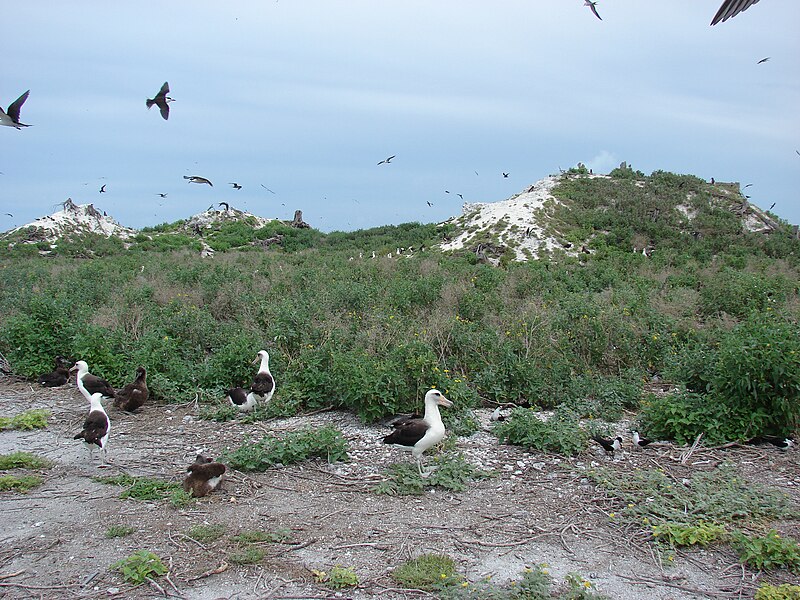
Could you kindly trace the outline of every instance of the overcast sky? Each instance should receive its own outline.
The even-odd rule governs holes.
[[[78,204],[93,203],[122,224],[137,228],[185,218],[222,201],[265,217],[290,218],[298,208],[311,225],[328,232],[412,221],[437,222],[461,213],[462,201],[491,202],[505,199],[539,179],[581,161],[603,174],[624,160],[648,174],[659,169],[746,184],[752,202],[795,224],[800,221],[800,1],[765,0],[723,24],[708,26],[722,0],[601,0],[597,5],[602,22],[579,0],[370,0],[186,1],[150,2],[33,0],[15,4],[0,22],[0,103],[4,108],[30,88],[20,119],[29,129],[0,128],[0,231],[51,213],[69,196]],[[168,80],[174,100],[168,122],[144,104]],[[184,174],[210,178],[214,187],[187,183]],[[390,164],[375,163],[396,154]]]

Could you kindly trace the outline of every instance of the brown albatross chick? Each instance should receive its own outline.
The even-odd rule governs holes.
[[[203,497],[218,487],[226,470],[225,464],[215,462],[210,458],[206,458],[202,454],[198,454],[194,463],[187,468],[189,473],[183,482],[183,490],[190,493],[195,497]]]
[[[140,366],[136,370],[137,376],[133,382],[125,385],[121,390],[117,391],[114,403],[116,407],[124,411],[132,412],[138,409],[145,403],[149,396],[149,391],[146,382],[146,371],[144,367]]]

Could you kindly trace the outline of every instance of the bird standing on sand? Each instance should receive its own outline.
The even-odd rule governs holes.
[[[0,125],[21,129],[23,127],[29,127],[30,125],[19,123],[21,107],[28,98],[30,90],[29,90],[24,93],[16,100],[10,104],[6,112],[4,112],[0,107]]]
[[[394,431],[383,439],[383,444],[397,444],[410,449],[414,458],[416,459],[419,473],[424,478],[431,472],[422,470],[422,456],[425,451],[444,439],[446,432],[439,410],[439,406],[450,407],[454,404],[444,396],[439,390],[431,389],[426,393],[424,415],[420,417],[416,415],[395,420],[392,424]]]
[[[612,440],[604,438],[598,435],[593,435],[592,439],[602,446],[605,452],[613,456],[615,451],[621,449],[622,439],[619,435]]]
[[[175,100],[167,95],[170,91],[168,82],[165,82],[153,99],[146,99],[147,108],[150,109],[154,104],[159,107],[161,116],[164,120],[168,120],[169,116],[169,103]]]
[[[760,0],[725,0],[720,7],[712,20],[710,24],[712,26],[725,21],[729,18],[733,17],[757,3]]]
[[[586,0],[585,1],[584,5],[589,7],[592,12],[598,19],[602,20],[596,8],[597,1]]]
[[[198,176],[183,176],[184,179],[189,180],[190,183],[204,184],[208,184],[208,185],[213,187],[212,182],[206,178]]]
[[[106,460],[106,453],[107,443],[111,427],[110,421],[102,405],[102,394],[98,392],[90,395],[90,410],[84,422],[82,431],[75,435],[73,439],[83,439],[90,453],[90,459],[93,459],[93,446],[96,445],[102,450],[104,463]]]

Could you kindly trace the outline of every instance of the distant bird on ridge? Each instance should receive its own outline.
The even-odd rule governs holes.
[[[597,1],[586,0],[585,1],[584,5],[589,7],[592,12],[598,19],[602,20],[596,8]]]
[[[396,155],[393,155],[377,163],[379,165],[384,164],[388,164],[390,163],[392,159],[394,159]]]
[[[213,185],[211,181],[203,177],[197,176],[185,176],[184,174],[183,178],[187,180],[191,183],[203,184],[207,184],[213,187]]]
[[[23,127],[29,127],[30,125],[20,123],[20,111],[22,106],[29,96],[30,89],[24,93],[16,100],[10,104],[6,112],[4,112],[0,107],[0,125],[21,129]]]
[[[711,22],[710,25],[713,26],[720,22],[724,22],[728,19],[733,17],[757,3],[760,0],[724,0]]]
[[[147,108],[150,109],[154,104],[159,107],[161,116],[164,120],[168,120],[170,110],[169,103],[175,100],[167,95],[170,91],[168,82],[165,82],[153,99],[146,99]]]

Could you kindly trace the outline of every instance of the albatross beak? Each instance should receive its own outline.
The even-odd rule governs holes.
[[[437,404],[438,404],[444,407],[451,407],[453,406],[453,402],[449,400],[445,397],[443,395],[438,398]]]

